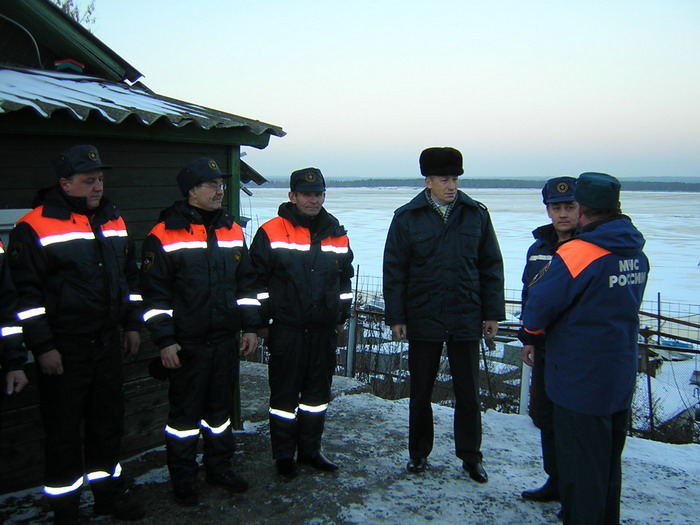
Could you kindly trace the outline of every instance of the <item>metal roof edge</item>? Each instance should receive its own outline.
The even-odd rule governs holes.
[[[157,94],[146,88],[79,74],[7,67],[0,67],[0,114],[13,112],[26,108],[31,109],[41,117],[49,119],[56,110],[68,111],[77,120],[85,121],[93,114],[97,114],[107,121],[119,125],[131,117],[148,127],[162,119],[175,128],[195,126],[204,130],[231,129],[241,129],[258,136],[266,134],[282,137],[287,134],[278,126]]]

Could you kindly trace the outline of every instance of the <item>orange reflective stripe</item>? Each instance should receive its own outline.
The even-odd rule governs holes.
[[[529,330],[526,328],[523,329],[528,333],[535,335],[545,334],[545,329],[535,330]]]
[[[24,216],[19,222],[25,222],[34,230],[43,246],[75,240],[89,240],[94,239],[94,233],[87,216],[73,212],[68,220],[42,216],[43,206],[39,206]],[[127,232],[124,220],[120,217],[111,220],[99,227],[105,237],[127,237]]]
[[[263,230],[267,233],[268,238],[273,248],[278,247],[285,247],[291,249],[308,250],[311,244],[310,233],[309,229],[299,226],[295,227],[292,223],[285,219],[278,217],[269,221],[262,225]]]
[[[556,253],[560,256],[574,279],[594,261],[606,255],[612,253],[594,244],[578,239],[562,244],[558,249]]]
[[[267,222],[261,226],[266,233],[273,249],[278,248],[293,249],[303,251],[307,251],[310,249],[311,241],[309,229],[301,226],[295,226],[289,221],[281,217],[277,217]],[[347,235],[337,237],[327,237],[321,241],[321,250],[338,253],[347,253],[349,248],[349,241]]]
[[[195,247],[206,248],[207,233],[204,225],[192,224],[189,230],[184,228],[174,229],[166,229],[165,222],[160,222],[151,230],[150,235],[156,236],[160,241],[165,251],[171,251],[178,248]],[[204,243],[203,247],[201,243]]]
[[[181,249],[207,249],[207,231],[203,224],[191,224],[189,229],[182,228],[174,229],[166,229],[165,222],[160,222],[151,230],[150,234],[155,236],[161,241],[164,251],[169,252]],[[242,247],[244,243],[244,234],[242,229],[238,224],[233,223],[231,228],[223,227],[217,229],[215,233],[219,247],[226,248]]]

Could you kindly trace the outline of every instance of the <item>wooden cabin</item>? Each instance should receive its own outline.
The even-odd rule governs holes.
[[[241,161],[241,145],[264,149],[272,136],[281,137],[285,134],[281,127],[158,95],[139,82],[141,73],[47,0],[5,0],[0,3],[0,210],[3,222],[11,224],[31,206],[36,190],[56,183],[51,162],[57,154],[73,145],[88,143],[97,147],[104,162],[115,167],[105,175],[105,194],[118,203],[138,248],[162,209],[181,198],[174,179],[179,170],[192,159],[205,155],[214,157],[224,171],[233,174],[225,206],[238,215],[240,182],[265,182],[259,174]],[[32,363],[25,367],[31,382],[21,394],[3,398],[0,416],[0,494],[42,484],[43,435]],[[137,359],[124,365],[126,404],[126,432],[122,447],[123,458],[164,443],[162,431],[167,414],[167,384],[148,376],[148,363],[157,353],[144,329],[142,350]]]

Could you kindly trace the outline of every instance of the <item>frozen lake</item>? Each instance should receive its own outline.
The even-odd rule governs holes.
[[[623,213],[628,214],[647,240],[645,250],[652,264],[645,299],[655,301],[659,292],[663,301],[700,304],[700,197],[700,193],[643,192],[625,192],[623,187],[621,198]],[[421,189],[417,186],[413,188],[404,187],[360,188],[329,188],[324,206],[347,228],[357,267],[362,275],[381,276],[383,249],[386,235],[394,210],[413,198]],[[538,189],[469,189],[465,192],[489,208],[504,259],[507,290],[520,290],[522,273],[527,249],[533,240],[531,230],[549,221]],[[276,215],[279,204],[287,200],[288,189],[280,188],[264,188],[250,187],[254,194],[251,198],[242,194],[241,213],[252,218],[246,232],[251,236],[260,224]]]

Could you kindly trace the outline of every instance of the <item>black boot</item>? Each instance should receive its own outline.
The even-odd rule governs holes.
[[[105,479],[91,482],[91,487],[95,502],[94,509],[94,513],[98,515],[110,515],[120,520],[127,521],[133,521],[138,520],[144,517],[146,512],[142,504],[131,494],[125,488],[121,479],[107,478]]]
[[[328,459],[320,451],[312,455],[304,455],[299,452],[296,463],[309,465],[318,470],[329,472],[338,470],[339,466]]]
[[[559,493],[557,485],[549,478],[543,486],[537,489],[523,491],[521,495],[523,499],[531,501],[543,502],[558,501],[559,499]]]
[[[279,475],[288,480],[296,478],[298,474],[297,464],[293,458],[284,458],[276,460],[276,469]]]
[[[471,479],[479,483],[486,483],[488,480],[488,476],[481,462],[471,463],[463,462],[463,469],[468,472]]]
[[[411,458],[407,464],[406,468],[408,472],[416,474],[417,473],[423,473],[427,468],[428,463],[427,462],[427,458]]]
[[[47,498],[49,505],[54,513],[54,525],[72,525],[80,523],[79,507],[81,491],[79,489],[69,493],[55,496],[48,496]]]

